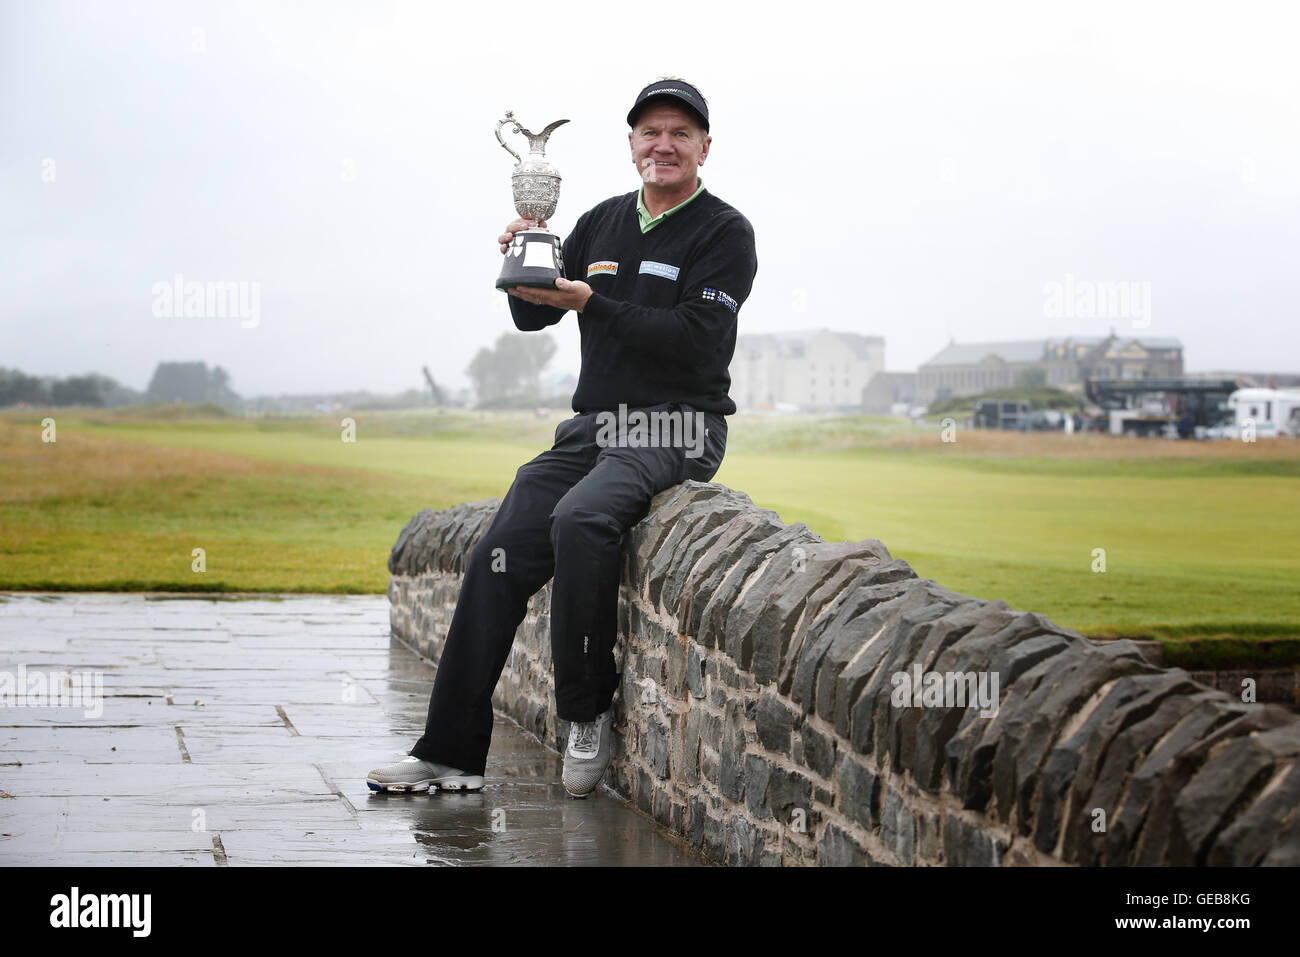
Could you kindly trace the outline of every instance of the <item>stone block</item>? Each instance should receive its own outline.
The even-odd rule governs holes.
[[[880,800],[882,785],[879,776],[845,753],[839,760],[836,775],[836,806],[841,814],[857,823],[870,831],[880,823]]]
[[[778,823],[785,825],[790,821],[795,810],[802,810],[806,814],[811,813],[812,801],[812,786],[808,778],[797,772],[774,765],[770,771],[767,781],[766,803],[768,812]]]
[[[694,698],[706,698],[704,666],[698,645],[691,641],[688,647],[687,663],[685,676],[688,689]]]
[[[746,807],[749,813],[756,818],[765,815],[767,811],[765,803],[771,771],[769,764],[760,755],[746,754],[744,764],[744,788]]]
[[[651,716],[647,722],[645,741],[645,758],[651,772],[655,778],[662,780],[668,776],[669,766],[669,754],[668,733],[660,720],[657,716]]]
[[[829,822],[824,828],[817,846],[817,862],[820,866],[843,867],[854,867],[869,866],[870,860],[867,851],[847,832]]]
[[[829,778],[833,775],[837,753],[836,738],[832,735],[823,733],[805,725],[801,732],[803,751],[802,763],[822,778]]]
[[[722,740],[719,750],[719,784],[722,794],[736,802],[742,801],[744,797],[745,739],[743,725],[743,708],[739,701],[729,701],[725,710]]]
[[[727,819],[725,835],[726,849],[726,862],[734,866],[759,866],[764,848],[763,833],[743,816],[738,814],[733,814]]]
[[[945,862],[948,866],[971,867],[1000,866],[1006,847],[1005,841],[989,831],[971,824],[948,811],[945,816],[943,837]]]
[[[791,734],[795,724],[795,714],[773,694],[764,694],[759,698],[755,716],[757,735],[761,744],[770,750],[786,754],[790,754],[791,742]]]
[[[893,788],[886,786],[881,821],[881,838],[884,844],[903,865],[912,866],[915,862],[916,832],[916,824],[905,798]]]

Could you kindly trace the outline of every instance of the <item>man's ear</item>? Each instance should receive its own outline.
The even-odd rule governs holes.
[[[697,165],[702,165],[708,154],[709,148],[711,144],[711,136],[706,135]]]

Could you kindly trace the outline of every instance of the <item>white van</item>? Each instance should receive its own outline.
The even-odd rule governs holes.
[[[1228,397],[1228,403],[1234,414],[1233,427],[1239,437],[1248,424],[1253,424],[1255,435],[1260,438],[1300,435],[1300,391],[1259,388],[1243,388],[1235,391]]]

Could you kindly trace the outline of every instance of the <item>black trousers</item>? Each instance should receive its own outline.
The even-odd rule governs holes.
[[[614,654],[621,551],[624,534],[647,514],[650,500],[656,493],[687,480],[710,481],[721,465],[728,426],[722,414],[703,413],[704,434],[693,441],[647,447],[609,441],[609,417],[593,412],[574,416],[557,426],[553,447],[521,466],[493,521],[469,555],[459,598],[437,668],[424,734],[409,753],[424,760],[454,767],[468,774],[484,774],[493,723],[491,698],[530,598],[553,577],[549,622],[557,716],[568,721],[590,721],[609,708],[620,679]],[[698,422],[696,409],[678,402],[639,409],[647,414],[678,411]]]

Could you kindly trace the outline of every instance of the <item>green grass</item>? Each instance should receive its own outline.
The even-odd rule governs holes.
[[[1300,660],[1300,648],[1277,638],[1300,638],[1300,443],[1179,443],[1086,437],[963,434],[955,444],[939,443],[936,430],[884,418],[732,417],[727,458],[715,480],[744,491],[758,504],[833,541],[878,538],[919,573],[962,593],[1003,600],[1094,636],[1156,637],[1185,662],[1225,654],[1238,661],[1242,642],[1270,661]],[[560,411],[543,420],[526,413],[380,412],[277,419],[108,412],[27,410],[0,415],[0,588],[15,590],[93,590],[382,592],[387,584],[386,557],[400,529],[418,509],[503,496],[519,465],[550,445]],[[39,421],[48,413],[58,420],[58,442],[42,444]],[[343,416],[356,421],[356,443],[341,441]],[[193,548],[206,550],[207,571],[191,571]],[[1106,572],[1092,571],[1097,548],[1105,549]]]
[[[757,462],[738,460],[718,478],[749,492],[759,504],[775,509],[787,521],[802,521],[828,541],[877,537],[922,574],[958,591],[1041,612],[1059,622],[1094,635],[1156,636],[1207,632],[1300,634],[1300,601],[1295,584],[1300,578],[1297,486],[1293,478],[1257,477],[1159,479],[1142,476],[1096,477],[1086,462],[1081,476],[1008,473],[971,462],[900,461],[881,454],[842,453]],[[1094,548],[1105,551],[1105,572],[1093,572]]]

